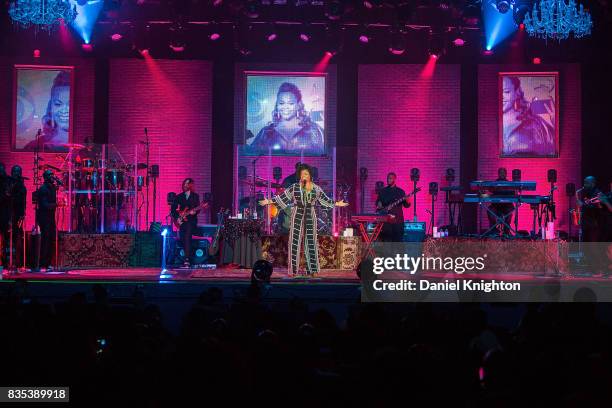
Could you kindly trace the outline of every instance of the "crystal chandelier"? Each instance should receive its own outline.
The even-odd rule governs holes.
[[[76,10],[76,6],[71,7],[69,0],[14,0],[10,2],[9,11],[9,15],[15,23],[24,28],[27,28],[33,25],[38,29],[50,31],[58,27],[62,19],[66,24],[70,24],[75,18],[77,14]]]
[[[590,13],[584,10],[582,3],[578,11],[575,0],[569,0],[569,3],[564,0],[542,0],[538,3],[535,3],[531,12],[526,14],[524,20],[525,28],[530,36],[542,38],[549,38],[559,40],[567,39],[572,32],[575,38],[580,38],[591,34],[592,25],[592,21]]]

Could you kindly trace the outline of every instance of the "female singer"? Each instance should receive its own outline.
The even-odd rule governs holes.
[[[281,194],[275,196],[271,199],[266,199],[259,201],[259,205],[277,204],[282,210],[291,205],[291,219],[288,243],[288,275],[297,276],[299,269],[299,258],[303,234],[305,237],[304,249],[308,275],[315,277],[319,270],[317,231],[317,219],[314,205],[316,201],[328,208],[348,206],[348,203],[341,201],[333,202],[323,191],[319,186],[313,183],[310,166],[301,163],[296,172],[298,183],[294,183]]]

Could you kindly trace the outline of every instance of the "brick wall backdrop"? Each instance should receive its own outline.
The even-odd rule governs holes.
[[[424,65],[360,65],[359,70],[358,89],[358,168],[365,167],[369,170],[365,190],[365,208],[361,209],[359,203],[354,207],[360,212],[373,212],[375,208],[375,183],[379,180],[386,182],[386,174],[391,171],[397,173],[399,186],[407,191],[411,190],[410,169],[417,166],[422,174],[418,185],[423,188],[417,198],[417,214],[419,221],[426,221],[429,229],[430,216],[425,210],[431,208],[431,197],[428,193],[428,182],[436,181],[443,187],[446,168],[455,168],[457,184],[459,180],[460,114],[460,65],[438,65],[432,77],[421,76]],[[436,226],[447,224],[448,214],[445,208],[443,195],[439,195],[436,205]],[[406,220],[413,218],[413,208],[403,209]],[[355,186],[359,193],[361,186]]]
[[[76,58],[40,58],[42,59],[0,57],[0,162],[5,163],[8,173],[13,165],[18,164],[23,168],[23,176],[30,178],[25,182],[28,190],[28,206],[26,216],[26,228],[31,229],[34,222],[34,211],[31,201],[31,194],[34,189],[33,182],[33,162],[34,154],[30,152],[11,152],[12,139],[13,89],[13,65],[18,64],[45,65],[75,66],[75,87],[74,91],[75,99],[73,106],[74,112],[74,131],[72,136],[74,142],[80,143],[88,136],[93,134],[94,108],[94,63],[92,59]],[[55,154],[42,154],[45,163],[60,167],[62,162],[61,157]]]
[[[326,121],[325,135],[327,139],[327,145],[329,153],[328,157],[305,157],[303,161],[319,169],[319,180],[324,180],[330,184],[322,186],[328,194],[332,193],[331,185],[333,166],[333,161],[331,156],[332,148],[336,146],[336,116],[337,98],[336,65],[330,65],[327,70]],[[243,143],[244,127],[244,98],[245,94],[244,83],[244,72],[249,70],[293,72],[308,72],[312,71],[313,66],[300,64],[235,64],[235,87],[234,110],[235,114],[234,131],[234,140],[237,145]],[[296,162],[301,160],[299,156],[273,156],[270,160],[266,157],[262,157],[256,164],[256,175],[272,180],[272,167],[278,166],[282,168],[283,178],[294,172]],[[243,157],[236,153],[237,160],[234,167],[234,181],[238,180],[237,172],[238,166],[245,166],[250,176],[252,172],[252,161],[255,157]],[[237,187],[237,195],[248,195],[248,187],[241,189],[240,183]]]
[[[126,161],[134,163],[134,146],[145,139],[143,128],[147,127],[151,144],[150,163],[161,166],[156,204],[157,221],[163,221],[168,212],[166,197],[168,192],[180,192],[182,179],[192,176],[196,183],[196,190],[201,196],[210,190],[211,167],[212,105],[212,63],[204,61],[114,59],[110,62],[109,121],[109,142],[116,145]],[[149,222],[153,221],[152,187]],[[204,212],[199,218],[199,222],[209,222]],[[144,225],[144,205],[141,219],[142,228]],[[141,145],[138,149],[139,155],[145,154]],[[138,160],[144,162],[144,156]]]
[[[559,71],[560,123],[560,156],[556,158],[526,158],[516,159],[499,157],[498,122],[498,73],[505,71],[533,71],[535,66],[479,65],[479,87],[478,104],[479,108],[478,129],[479,138],[478,153],[478,167],[479,179],[496,179],[498,167],[506,167],[510,178],[512,169],[522,169],[522,180],[536,180],[538,190],[527,194],[547,194],[551,187],[547,180],[547,169],[557,169],[559,189],[554,193],[557,206],[557,216],[556,229],[568,230],[568,208],[569,202],[565,194],[565,184],[571,182],[581,186],[581,111],[580,66],[575,64],[554,65],[539,66],[538,71]],[[528,205],[522,205],[519,214],[519,228],[530,231],[532,227],[532,213]],[[483,226],[488,224],[485,213],[483,216]]]

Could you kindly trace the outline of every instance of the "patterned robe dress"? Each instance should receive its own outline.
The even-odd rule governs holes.
[[[304,250],[308,274],[318,273],[320,268],[319,264],[317,234],[317,219],[315,209],[315,204],[317,201],[324,207],[332,208],[336,205],[323,191],[319,186],[313,183],[313,189],[309,192],[298,183],[292,185],[279,195],[274,196],[271,200],[282,209],[291,206],[290,224],[288,244],[288,273],[292,275],[296,274],[299,269],[300,246],[302,241],[302,237],[304,237]]]

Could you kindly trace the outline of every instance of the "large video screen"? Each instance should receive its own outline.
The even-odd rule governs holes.
[[[71,140],[73,75],[73,67],[32,66],[18,65],[15,68],[15,79],[13,119],[13,149],[19,151],[47,151],[64,152],[68,150],[67,145]]]
[[[325,128],[326,74],[246,72],[246,97],[245,116],[246,120],[245,153],[254,155],[266,154],[270,151],[275,155],[321,155],[325,153],[326,145]]]
[[[558,144],[558,135],[559,131],[558,120],[559,115],[558,100],[558,73],[554,72],[499,73],[500,135],[501,157],[557,157],[559,153]]]

